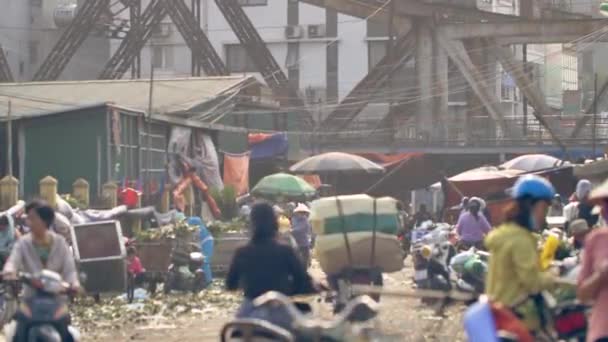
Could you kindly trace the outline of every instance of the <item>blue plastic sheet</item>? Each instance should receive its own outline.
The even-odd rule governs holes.
[[[287,154],[289,145],[288,140],[287,134],[283,133],[276,133],[269,137],[269,138],[257,143],[250,146],[251,154],[250,159],[256,159],[271,158],[279,156],[283,156]]]

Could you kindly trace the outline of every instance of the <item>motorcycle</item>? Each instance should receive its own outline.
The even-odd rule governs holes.
[[[381,269],[377,268],[363,268],[349,267],[344,269],[339,273],[328,276],[328,282],[331,289],[335,291],[336,295],[333,299],[334,313],[339,313],[345,308],[347,304],[357,296],[352,290],[352,285],[371,285],[379,287],[383,287],[383,278]],[[369,294],[370,297],[377,302],[381,299],[379,294]]]
[[[471,249],[459,253],[452,258],[450,262],[450,271],[457,289],[461,291],[472,293],[479,295],[484,293],[485,285],[485,278],[487,271],[487,262],[489,257],[489,253],[478,250],[474,247],[469,248]]]
[[[172,263],[168,269],[163,289],[166,294],[170,293],[172,290],[183,291],[190,291],[194,293],[197,293],[204,289],[205,285],[207,284],[202,267],[205,261],[205,258],[203,254],[199,252],[192,252],[185,256],[181,253],[174,253]]]
[[[35,290],[35,294],[22,302],[12,322],[5,327],[5,335],[6,341],[72,341],[76,342],[80,340],[80,334],[75,328],[71,326],[67,302],[62,296],[76,293],[73,288],[68,284],[64,282],[59,274],[48,270],[43,270],[40,274],[34,275],[26,273],[20,273],[18,277],[19,282],[27,285]]]
[[[221,341],[232,341],[235,337],[244,342],[248,342],[262,338],[274,341],[346,341],[350,340],[371,341],[379,335],[373,327],[366,326],[378,315],[378,304],[368,296],[360,296],[349,302],[341,313],[331,320],[317,318],[312,314],[302,313],[290,298],[276,292],[269,292],[253,300],[253,304],[258,312],[266,312],[269,319],[257,319],[253,318],[237,319],[225,325],[221,333]]]
[[[430,223],[425,223],[420,227],[415,229],[412,233],[412,239],[413,243],[411,252],[415,271],[414,278],[414,282],[417,287],[423,289],[446,290],[451,290],[452,286],[451,283],[449,265],[450,261],[455,254],[455,249],[451,241],[451,228],[447,225],[437,225]]]

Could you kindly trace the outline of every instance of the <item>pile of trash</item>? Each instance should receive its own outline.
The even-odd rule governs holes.
[[[191,236],[198,231],[198,227],[189,225],[183,220],[176,223],[162,226],[159,228],[153,229],[141,230],[137,235],[135,239],[141,242],[151,242],[163,240],[172,240],[178,237]]]
[[[194,295],[190,293],[184,294],[151,297],[142,290],[137,290],[134,303],[129,304],[124,295],[111,298],[102,298],[101,303],[95,303],[93,299],[89,297],[78,300],[71,306],[72,319],[76,326],[83,332],[91,332],[108,329],[119,329],[129,324],[145,326],[170,322],[180,317],[212,318],[232,316],[236,311],[242,299],[239,294],[227,292],[223,288],[223,281],[216,281],[209,288]]]
[[[218,237],[224,234],[233,233],[240,233],[246,230],[247,226],[247,222],[241,218],[236,218],[229,221],[221,221],[217,220],[209,223],[207,227],[209,231],[214,237]]]

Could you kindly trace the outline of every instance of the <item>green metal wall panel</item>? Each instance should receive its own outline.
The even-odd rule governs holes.
[[[59,193],[71,193],[73,182],[78,178],[84,178],[90,182],[91,197],[95,199],[98,189],[97,185],[98,173],[102,184],[107,178],[107,117],[106,106],[80,110],[30,119],[24,121],[25,149],[24,191],[27,199],[38,194],[39,180],[48,175],[55,177],[59,182]]]

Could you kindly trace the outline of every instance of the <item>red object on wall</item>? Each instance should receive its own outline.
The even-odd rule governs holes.
[[[130,208],[134,208],[137,207],[138,201],[141,194],[141,193],[132,188],[125,188],[122,192],[122,200],[123,204]]]

